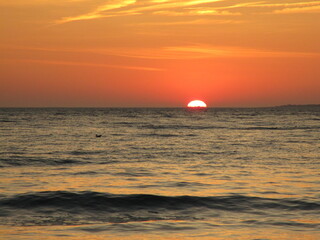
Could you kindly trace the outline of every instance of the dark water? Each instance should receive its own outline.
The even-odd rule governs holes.
[[[184,109],[0,109],[0,238],[9,239],[129,239],[320,239],[320,219],[319,169],[320,147],[320,107],[313,106],[251,109],[210,109],[206,112],[189,112]]]

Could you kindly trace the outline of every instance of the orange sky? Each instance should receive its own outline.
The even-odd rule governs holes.
[[[268,106],[286,104],[297,104],[320,103],[320,1],[284,0],[185,0],[9,0],[0,0],[0,107],[7,107],[151,107],[185,107],[189,100],[198,99],[204,100],[210,107],[255,106]]]

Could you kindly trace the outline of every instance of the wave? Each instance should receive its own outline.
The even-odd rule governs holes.
[[[4,122],[7,123],[7,122],[11,123],[15,123],[18,121],[4,119],[0,119],[0,122]]]
[[[202,220],[219,217],[231,216],[230,213],[237,215],[242,214],[250,214],[252,221],[247,223],[249,225],[273,225],[280,222],[283,226],[293,224],[288,219],[279,218],[265,222],[263,220],[272,217],[272,213],[277,212],[278,216],[284,216],[284,218],[289,214],[300,212],[303,214],[319,214],[320,207],[320,203],[303,200],[293,199],[277,199],[253,197],[238,195],[204,197],[196,196],[167,196],[140,194],[118,195],[88,191],[84,192],[53,191],[30,193],[15,195],[11,197],[0,195],[0,225],[26,225],[31,226],[35,225],[39,226],[44,225],[76,225],[102,223],[123,223],[167,221],[189,221]],[[317,228],[319,225],[306,224],[298,227],[307,228]]]
[[[158,129],[173,129],[177,130],[182,129],[201,130],[214,129],[224,129],[227,127],[218,126],[214,126],[206,125],[208,126],[202,125],[166,125],[158,125],[150,124],[146,124],[144,125],[138,126],[138,128],[143,129],[153,129],[151,130]]]
[[[233,128],[231,129],[238,130],[286,130],[309,130],[320,129],[320,126],[296,126],[292,127],[249,127],[237,128]]]
[[[197,208],[218,209],[232,211],[247,211],[261,209],[275,209],[291,211],[294,210],[320,210],[320,202],[313,202],[295,199],[281,199],[254,197],[239,195],[217,196],[210,197],[190,196],[167,196],[140,194],[124,195],[118,195],[88,191],[84,192],[52,191],[22,194],[9,197],[0,198],[0,206],[4,206],[18,208],[37,208],[46,206],[49,207],[57,207],[67,209],[80,207],[90,210],[109,211],[113,209],[123,210],[146,209],[155,209],[160,208],[170,210],[176,210],[196,207]]]
[[[43,166],[47,165],[52,166],[56,166],[68,164],[84,164],[85,162],[83,161],[71,159],[54,159],[44,158],[24,157],[9,157],[11,158],[0,159],[0,167],[21,166]]]
[[[77,151],[71,151],[70,154],[73,155],[94,155],[105,154],[108,152],[104,150],[98,151],[84,150],[86,151],[79,150],[75,150]]]
[[[167,124],[169,125],[163,124],[156,125],[154,124],[146,124],[140,125],[136,123],[130,122],[120,122],[115,124],[117,125],[129,127],[132,127],[140,129],[162,130],[181,130],[185,129],[194,130],[201,130],[220,129],[241,130],[273,130],[277,131],[278,130],[282,131],[291,130],[311,130],[320,129],[320,126],[266,126],[258,126],[238,127],[234,127],[207,125],[183,125]]]
[[[119,161],[111,158],[105,157],[97,159],[91,156],[98,155],[103,155],[97,151],[96,154],[90,152],[86,153],[88,152],[82,151],[84,152],[74,152],[70,154],[70,159],[67,155],[65,158],[61,158],[47,157],[46,156],[40,157],[19,156],[10,156],[6,158],[0,158],[0,168],[11,167],[35,166],[57,166],[74,165],[95,164],[111,164],[118,163]],[[121,162],[125,162],[122,159]]]
[[[186,135],[171,134],[162,134],[154,133],[150,133],[148,134],[140,134],[137,136],[142,137],[167,137],[165,138],[172,137],[179,137],[184,136]]]

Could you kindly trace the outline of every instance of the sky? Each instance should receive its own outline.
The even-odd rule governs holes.
[[[209,107],[254,107],[290,104],[320,104],[320,1],[296,0],[127,0],[0,0],[0,107],[185,107],[190,100],[199,99],[205,101]]]

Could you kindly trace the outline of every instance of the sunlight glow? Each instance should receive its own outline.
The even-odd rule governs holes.
[[[198,100],[194,100],[190,102],[189,101],[188,107],[191,108],[205,108],[207,107],[206,103],[202,102],[204,101]]]

